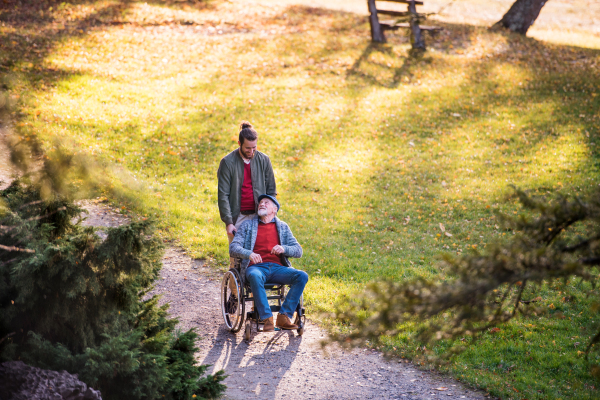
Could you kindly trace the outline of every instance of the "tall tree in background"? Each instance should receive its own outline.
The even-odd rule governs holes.
[[[539,15],[542,8],[547,2],[547,0],[516,0],[515,2],[501,20],[492,26],[493,29],[505,28],[517,33],[525,35],[530,27],[531,27]]]

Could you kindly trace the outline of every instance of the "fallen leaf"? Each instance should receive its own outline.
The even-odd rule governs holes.
[[[441,223],[439,223],[440,230],[443,232],[445,232],[445,228],[443,224]]]
[[[445,391],[449,389],[446,387],[437,387],[439,388],[435,388],[435,390],[441,391]]]

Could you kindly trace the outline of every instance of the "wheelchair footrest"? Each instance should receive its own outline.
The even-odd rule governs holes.
[[[280,328],[276,327],[274,329],[275,332],[282,330]],[[262,329],[258,331],[262,333],[264,331]]]

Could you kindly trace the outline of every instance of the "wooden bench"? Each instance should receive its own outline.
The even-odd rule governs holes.
[[[416,5],[423,5],[423,1],[407,0],[378,0],[382,1],[407,4],[407,11],[403,11],[381,10],[376,8],[376,0],[367,0],[370,15],[369,20],[371,28],[371,35],[374,42],[382,43],[387,42],[383,31],[388,30],[397,30],[403,28],[411,28],[411,41],[413,48],[419,48],[424,49],[425,45],[420,31],[437,31],[442,29],[440,27],[432,26],[421,26],[416,22],[419,16],[416,10]],[[409,17],[414,16],[414,18],[408,18],[410,22],[400,23],[395,20],[385,20],[379,21],[379,15],[386,15],[394,17]]]

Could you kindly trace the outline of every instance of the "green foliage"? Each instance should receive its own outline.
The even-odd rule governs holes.
[[[106,239],[102,240],[96,233],[96,229],[79,225],[82,210],[64,196],[42,197],[38,185],[17,181],[0,193],[4,207],[1,211],[0,243],[4,246],[0,253],[0,337],[7,338],[0,346],[2,359],[14,359],[18,357],[31,364],[45,368],[78,373],[81,379],[101,391],[105,399],[163,398],[188,399],[197,393],[215,396],[224,391],[223,372],[201,379],[208,366],[195,366],[194,355],[198,349],[193,345],[198,335],[191,330],[182,334],[174,331],[177,320],[167,318],[168,305],[158,306],[158,297],[146,298],[161,267],[162,245],[153,234],[151,223],[146,220],[134,222],[129,225],[108,229]]]
[[[194,367],[194,354],[196,350],[194,344],[196,336],[191,332],[187,332],[175,338],[167,355],[171,361],[171,383],[170,387],[174,400],[187,399],[195,393],[199,399],[210,399],[218,397],[225,389],[225,386],[219,383],[225,378],[223,370],[219,371],[214,375],[209,375],[203,378],[196,384],[198,373],[203,374],[208,365],[204,365],[199,367]]]
[[[588,315],[598,315],[598,293],[596,286],[599,277],[600,253],[600,193],[596,192],[586,198],[558,196],[553,202],[532,197],[521,191],[517,191],[518,198],[526,211],[517,218],[499,215],[504,227],[518,233],[505,243],[495,242],[482,251],[460,257],[446,255],[444,260],[448,267],[448,280],[419,278],[403,282],[383,282],[370,285],[366,293],[358,299],[350,299],[338,305],[336,317],[344,321],[353,321],[354,330],[335,335],[335,339],[350,345],[363,345],[367,342],[382,343],[382,335],[395,336],[408,329],[406,323],[414,323],[418,326],[416,338],[419,342],[434,346],[438,341],[462,339],[447,349],[447,355],[464,349],[463,343],[487,331],[498,332],[497,326],[508,322],[520,313],[524,315],[552,312],[557,308],[553,305],[549,310],[534,305],[542,298],[535,298],[547,282],[561,281],[566,284],[576,277],[580,285],[587,282],[588,294],[595,297]],[[591,337],[586,350],[587,354],[600,340],[600,330]],[[437,360],[437,355],[429,351],[430,360]],[[598,365],[592,364],[592,373],[597,373]],[[554,318],[564,318],[564,314],[556,312]]]

